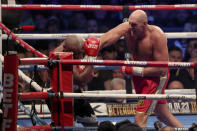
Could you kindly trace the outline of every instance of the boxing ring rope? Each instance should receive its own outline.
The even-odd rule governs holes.
[[[9,30],[11,29],[8,29],[1,21],[0,23],[0,27],[1,27],[3,32],[5,32],[8,36],[9,38],[10,36],[10,39],[14,40],[14,41],[29,51],[35,55],[39,57],[47,57],[47,56],[38,51],[32,47],[24,41],[18,37],[13,33]]]
[[[195,89],[177,89],[169,90],[171,89],[166,89],[165,92],[165,94],[172,94],[187,95],[194,95],[195,93]],[[126,94],[126,90],[94,90],[92,91],[83,91],[83,93],[87,93],[88,95],[88,93],[95,94]],[[135,90],[131,91],[134,92],[134,91]]]
[[[61,60],[50,60],[47,58],[23,58],[21,59],[20,60],[20,64],[23,65],[37,64],[38,65],[44,65],[58,63],[70,65],[103,65],[120,66],[130,66],[151,67],[166,67],[183,68],[194,68],[195,64],[194,62],[177,62],[159,61],[133,61],[115,60],[95,60],[79,59]]]
[[[69,98],[79,98],[77,99],[86,98],[101,98],[106,99],[108,98],[115,99],[119,98],[124,99],[129,98],[127,99],[138,100],[142,99],[149,100],[172,100],[170,99],[177,100],[188,100],[195,101],[196,99],[196,95],[178,95],[172,94],[174,95],[160,94],[153,94],[155,95],[149,94],[123,94],[119,95],[115,94],[94,94],[76,93],[57,93],[39,92],[29,92],[27,93],[19,93],[18,95],[20,99],[21,100],[44,99],[46,99],[50,97],[54,97]]]
[[[30,84],[30,86],[38,92],[47,92],[47,90],[38,85],[38,84],[29,77],[24,73],[20,70],[18,70],[18,75],[20,79],[21,79],[28,84]],[[2,55],[0,53],[0,60],[3,64],[4,59]]]
[[[25,115],[26,113],[29,117],[33,117],[31,118],[36,121],[39,125],[47,125],[47,122],[46,122],[38,117],[37,115],[33,114],[32,113],[32,112],[19,101],[18,102],[18,108],[22,110],[24,113],[25,111]]]
[[[115,70],[120,69],[120,66],[93,66],[95,70]],[[22,70],[27,70],[31,71],[35,70],[35,65],[23,65],[19,66],[19,69]],[[37,65],[37,69],[36,67],[37,71],[49,70],[48,69],[48,68],[42,65]]]
[[[117,11],[122,11],[124,6],[112,5],[46,5],[42,4],[40,5],[34,4],[30,5],[24,4],[25,5],[17,4],[13,4],[5,5],[7,4],[2,4],[2,9],[14,9],[21,10],[19,9],[25,10],[45,10],[87,10],[85,11],[94,10],[100,10]],[[129,10],[134,10],[138,9],[145,10],[175,10],[182,9],[180,10],[187,9],[197,9],[197,4],[176,4],[174,5],[133,5],[127,6]]]
[[[39,40],[46,39],[52,40],[56,39],[60,39],[64,40],[68,35],[76,35],[81,37],[86,38],[93,36],[95,37],[99,37],[104,34],[102,33],[60,33],[56,34],[14,34],[17,36],[21,38],[21,39],[25,39],[28,40],[30,39],[32,40],[41,39]],[[168,33],[169,32],[165,33],[166,37],[169,39],[173,39],[180,38],[184,39],[189,38],[197,38],[197,32],[178,32]],[[7,36],[4,34],[3,33],[2,39],[7,39]],[[123,39],[123,38],[124,37],[120,38]]]

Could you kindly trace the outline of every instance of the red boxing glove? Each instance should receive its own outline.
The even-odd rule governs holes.
[[[94,37],[89,37],[85,42],[84,49],[85,47],[85,51],[88,56],[91,56],[96,57],[98,53],[99,49],[100,40],[98,38]]]
[[[125,66],[121,66],[120,69],[121,72],[128,75],[132,75],[139,76],[143,77],[144,75],[144,68],[143,67],[139,67]]]
[[[129,66],[121,66],[120,69],[121,72],[128,75],[133,75],[133,67]]]

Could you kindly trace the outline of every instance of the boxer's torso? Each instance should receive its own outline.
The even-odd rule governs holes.
[[[130,52],[133,56],[134,60],[145,61],[154,61],[153,48],[154,41],[153,39],[155,32],[156,34],[158,30],[153,26],[149,25],[148,28],[148,29],[145,34],[146,34],[144,38],[140,40],[138,40],[133,34],[132,36],[130,32],[127,33],[125,37],[127,42],[127,46],[130,51]]]

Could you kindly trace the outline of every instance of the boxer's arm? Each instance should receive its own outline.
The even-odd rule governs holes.
[[[121,24],[120,24],[107,32],[103,34],[100,38],[100,49],[102,49],[102,48],[110,45],[116,42],[117,41],[123,36],[130,30],[130,27],[128,22],[126,22]]]
[[[63,41],[60,45],[53,50],[55,52],[63,52],[63,43],[64,45]]]
[[[91,75],[93,70],[93,66],[89,65],[87,65],[81,72],[77,67],[77,65],[74,65],[73,68],[73,74],[74,82],[75,80],[76,84],[85,83],[88,81],[89,81]]]
[[[154,42],[153,43],[153,57],[154,61],[168,61],[168,54],[167,41],[166,37],[164,33],[160,31],[161,32],[155,32],[153,35],[153,37],[151,37]],[[144,76],[160,76],[165,74],[168,70],[168,68],[154,67],[145,67],[144,70]]]

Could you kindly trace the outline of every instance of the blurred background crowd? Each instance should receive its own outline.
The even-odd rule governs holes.
[[[120,11],[81,11],[59,10],[2,10],[2,19],[3,23],[11,29],[23,25],[34,25],[36,30],[28,32],[22,32],[25,33],[104,33],[110,29],[121,23],[123,19],[123,13]],[[197,10],[149,10],[145,12],[149,15],[148,16],[149,24],[153,24],[158,26],[162,28],[166,32],[197,32]],[[40,1],[36,0],[32,0],[26,1],[18,0],[16,4],[70,4],[111,5],[139,5],[162,4],[196,4],[197,0],[135,0],[88,0],[44,0]],[[128,83],[128,77],[123,75],[119,70],[99,70],[101,71],[96,71],[92,80],[87,86],[84,90],[110,90],[127,89],[128,86],[132,85],[132,83]],[[197,38],[195,39],[168,39],[169,55],[169,61],[179,62],[186,61],[197,62]],[[194,69],[171,69],[171,76],[167,88],[172,89],[178,89],[182,88],[189,89],[196,88],[192,85],[194,85]],[[109,47],[104,48],[101,52],[99,57],[106,60],[125,60],[125,55],[128,51],[124,40],[119,40],[117,43]],[[38,50],[39,50],[47,55],[51,51],[60,44],[61,40],[29,40],[25,41]],[[38,73],[40,77],[38,80],[42,87],[47,81],[46,72],[43,71]],[[19,57],[34,57],[20,48],[19,53]],[[2,3],[6,4],[8,2],[6,0],[2,0]],[[117,87],[113,86],[115,85],[120,85]]]

